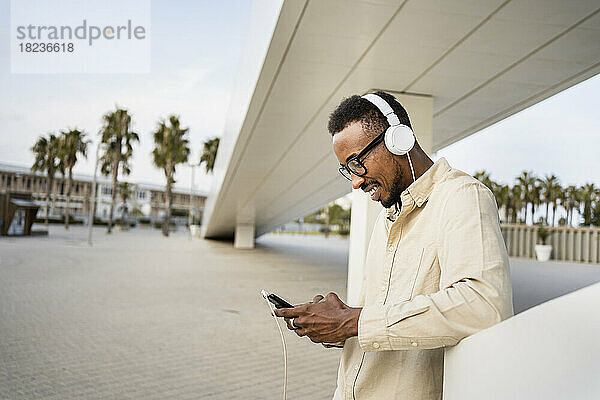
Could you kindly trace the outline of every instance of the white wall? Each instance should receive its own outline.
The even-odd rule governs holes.
[[[445,350],[444,400],[483,400],[506,399],[541,400],[564,399],[600,399],[600,313],[597,308],[600,303],[600,287],[599,283],[547,302],[523,312],[499,324],[465,339],[456,346]]]

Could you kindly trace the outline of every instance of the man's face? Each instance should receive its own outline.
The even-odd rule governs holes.
[[[366,169],[366,173],[363,177],[352,174],[352,185],[354,189],[361,189],[371,195],[371,199],[380,202],[386,209],[397,203],[401,205],[400,195],[404,189],[402,170],[390,152],[385,148],[385,144],[381,142],[361,159]],[[357,154],[369,144],[375,138],[365,133],[360,122],[354,122],[333,136],[333,149],[340,163],[346,166],[346,161]]]

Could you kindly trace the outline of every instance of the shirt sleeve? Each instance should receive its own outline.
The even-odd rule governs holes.
[[[478,182],[464,184],[449,196],[441,215],[438,254],[440,269],[440,290],[434,293],[416,296],[411,300],[382,305],[370,305],[363,308],[359,319],[358,340],[363,351],[425,349],[456,345],[463,338],[495,324],[513,315],[512,293],[507,252],[500,229],[497,206],[491,191]]]

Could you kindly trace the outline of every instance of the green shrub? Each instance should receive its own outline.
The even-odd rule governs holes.
[[[338,230],[338,234],[341,236],[348,236],[350,234],[350,230],[346,228],[342,228]]]
[[[538,226],[537,234],[539,239],[540,240],[542,245],[545,245],[546,243],[547,238],[550,236],[550,231],[541,223],[539,223]]]
[[[156,221],[152,223],[152,226],[157,229],[162,229],[164,221]],[[170,220],[169,225],[170,227],[174,227],[176,226],[175,222],[171,221]]]

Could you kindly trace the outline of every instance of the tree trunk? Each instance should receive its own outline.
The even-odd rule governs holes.
[[[546,202],[546,211],[545,220],[545,224],[548,225],[548,220],[549,206],[550,202]]]
[[[170,170],[166,175],[167,181],[166,185],[165,200],[165,213],[163,227],[163,236],[169,236],[169,225],[171,213],[171,177],[172,173]]]
[[[96,182],[95,197],[92,198],[90,195],[91,203],[91,205],[93,209],[92,214],[92,226],[94,225],[94,221],[96,217],[98,200],[98,185]],[[90,190],[90,191],[94,190],[91,185]]]
[[[49,172],[47,176],[46,187],[46,201],[45,220],[45,225],[48,226],[49,208],[50,190],[50,186],[52,182],[51,177],[50,179],[50,174]]]
[[[572,226],[573,222],[573,208],[572,206],[569,210],[569,222],[568,220],[569,226]]]
[[[127,201],[126,199],[123,203],[122,209],[121,220],[121,224],[122,228],[126,230],[129,228],[128,217],[128,210]]]
[[[120,162],[121,156],[121,140],[117,140],[115,148],[114,158],[112,170],[112,185],[111,202],[111,206],[109,212],[109,217],[107,229],[107,233],[110,234],[112,230],[113,217],[113,213],[116,200],[116,196],[118,180],[118,170]]]
[[[329,206],[328,204],[325,208],[325,230],[324,235],[326,239],[329,235],[329,231],[330,227],[329,228],[330,222],[330,215],[329,210]]]
[[[55,205],[56,201],[56,191],[55,193],[53,185],[54,181],[54,178],[52,178],[52,182],[50,190],[51,190],[51,214],[54,214]]]
[[[552,226],[555,226],[555,215],[557,206],[556,203],[553,203],[552,212],[553,212],[552,221]]]
[[[70,214],[69,209],[70,203],[70,199],[72,183],[72,166],[70,166],[68,170],[69,170],[69,174],[67,182],[66,204],[65,221],[65,229],[68,230],[69,228],[69,224]]]

